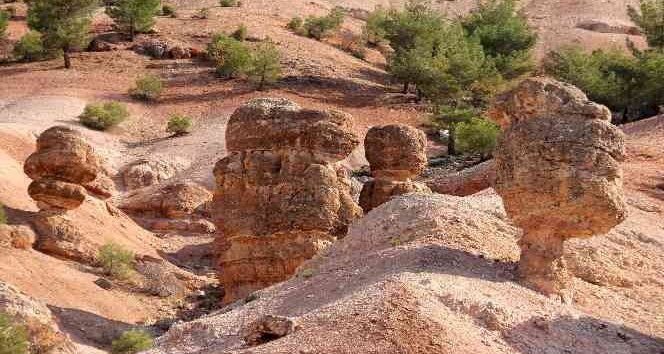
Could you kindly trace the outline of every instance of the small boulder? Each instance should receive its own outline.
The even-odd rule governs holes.
[[[281,316],[267,315],[251,323],[244,338],[245,342],[250,346],[257,346],[283,337],[293,333],[296,329],[296,322],[290,318]]]

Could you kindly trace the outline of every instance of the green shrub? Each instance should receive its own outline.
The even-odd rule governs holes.
[[[14,318],[4,313],[0,313],[0,354],[29,354],[29,338],[27,330],[24,326],[17,324]]]
[[[0,10],[0,40],[2,40],[6,38],[6,31],[8,27],[10,17],[11,17],[10,13]]]
[[[117,26],[123,31],[129,34],[131,40],[133,41],[136,33],[145,33],[150,31],[156,23],[155,16],[159,11],[161,4],[161,0],[112,0],[106,8],[106,13],[113,18]]]
[[[345,13],[342,9],[335,8],[328,15],[319,17],[311,16],[307,18],[303,25],[303,31],[306,36],[319,40],[323,39],[326,36],[332,31],[339,28],[344,21]]]
[[[240,1],[238,0],[220,0],[220,6],[223,7],[239,7],[240,5]]]
[[[152,336],[144,331],[134,330],[126,331],[117,339],[112,342],[112,347],[111,354],[135,354],[152,348],[154,344]]]
[[[209,8],[202,8],[200,9],[199,9],[196,17],[200,19],[207,19],[209,16]]]
[[[235,39],[222,34],[218,34],[213,37],[212,41],[208,46],[208,57],[216,63],[216,72],[219,77],[226,78],[234,78],[244,75],[251,66],[252,56],[250,49],[243,43]]]
[[[368,44],[372,45],[376,45],[381,42],[386,40],[386,26],[385,24],[388,18],[388,12],[382,7],[378,5],[369,15],[366,21],[366,25],[364,26],[363,31],[365,38]]]
[[[87,104],[83,112],[79,117],[79,121],[85,126],[92,129],[104,131],[119,124],[125,120],[129,115],[126,105],[118,102],[108,102],[101,104]]]
[[[108,243],[101,247],[98,256],[98,260],[106,275],[121,279],[127,279],[132,272],[135,255],[131,251],[127,250],[123,247],[114,243]]]
[[[262,90],[264,88],[265,84],[275,82],[281,75],[280,53],[274,44],[268,41],[267,41],[260,44],[254,51],[252,55],[252,61],[247,73],[250,80],[258,84],[258,90]]]
[[[8,220],[7,219],[6,214],[4,208],[4,206],[1,202],[0,204],[0,225],[5,224],[6,224]]]
[[[247,27],[243,24],[242,23],[230,36],[239,41],[245,41],[248,35],[248,31]]]
[[[163,16],[167,16],[175,18],[177,15],[176,11],[174,7],[170,5],[163,5],[162,7],[162,11],[161,11]]]
[[[30,31],[21,37],[21,38],[15,45],[13,50],[13,54],[16,59],[20,61],[35,61],[44,58],[47,54],[42,42],[42,38],[40,33],[35,31]]]
[[[159,98],[163,89],[163,85],[161,81],[157,76],[150,74],[146,74],[141,76],[136,79],[136,87],[130,91],[130,95],[135,98],[145,100],[155,100]]]
[[[287,25],[287,28],[291,30],[296,32],[300,30],[302,28],[304,21],[301,17],[293,17],[289,22]]]
[[[176,114],[171,116],[168,122],[166,131],[175,135],[178,136],[190,133],[192,129],[192,121],[189,117]]]
[[[458,149],[463,153],[475,153],[480,154],[483,161],[491,156],[492,152],[495,147],[497,138],[500,132],[500,128],[494,123],[482,118],[473,118],[468,121],[460,123],[456,126],[455,131]]]
[[[628,6],[628,13],[631,19],[641,30],[641,31],[645,36],[650,47],[655,48],[664,48],[664,1],[658,0],[639,0],[640,5],[638,10],[632,6]]]

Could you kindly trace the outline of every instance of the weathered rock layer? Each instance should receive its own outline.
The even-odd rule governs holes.
[[[230,119],[226,133],[229,155],[218,162],[214,170],[217,186],[212,205],[212,213],[219,231],[218,243],[220,255],[219,264],[222,281],[226,289],[225,302],[232,301],[253,291],[286,279],[292,275],[300,264],[313,256],[338,236],[344,235],[350,222],[361,215],[361,210],[352,200],[346,171],[334,164],[349,155],[359,142],[350,130],[351,118],[343,113],[302,109],[294,103],[284,99],[256,99],[239,108]]]

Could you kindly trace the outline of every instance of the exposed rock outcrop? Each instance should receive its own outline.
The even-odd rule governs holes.
[[[81,185],[94,181],[100,169],[100,162],[93,149],[85,140],[79,132],[63,126],[57,126],[44,131],[37,140],[37,151],[28,157],[24,165],[24,171],[34,182],[29,186],[28,192],[33,199],[37,201],[42,209],[54,208],[71,210],[76,208],[82,204],[87,194]]]
[[[184,169],[189,163],[180,159],[170,159],[154,157],[149,159],[140,159],[129,164],[122,172],[122,177],[126,188],[132,190],[157,184],[165,181],[173,177],[180,170]]]
[[[361,209],[353,202],[345,170],[333,164],[347,157],[359,143],[350,128],[351,118],[341,112],[306,110],[285,99],[255,99],[238,109],[229,120],[226,135],[229,155],[218,162],[214,170],[217,186],[212,205],[212,213],[219,230],[219,266],[226,293],[225,302],[231,301],[256,290],[284,280],[291,276],[299,265],[327,246],[338,236],[344,235],[350,222],[362,215]]]
[[[602,33],[610,33],[631,35],[638,36],[642,34],[638,27],[631,24],[620,22],[597,20],[586,20],[578,23],[576,27],[590,31]]]
[[[489,160],[477,165],[460,171],[455,173],[445,175],[440,177],[436,177],[426,181],[427,186],[435,193],[462,196],[466,196],[474,194],[491,187],[495,186],[496,176],[496,170],[495,161]]]
[[[497,182],[496,189],[503,199],[506,211],[516,225],[525,231],[520,243],[522,251],[519,270],[526,283],[544,292],[557,292],[563,287],[566,273],[562,257],[564,240],[576,237],[589,237],[607,232],[626,218],[626,207],[623,194],[621,164],[625,155],[624,133],[610,123],[610,111],[605,107],[589,101],[583,92],[574,87],[546,78],[534,78],[525,81],[516,88],[499,98],[491,113],[505,129],[496,149]]]
[[[153,186],[136,190],[127,195],[120,204],[120,208],[131,214],[146,227],[152,230],[161,232],[166,231],[179,231],[197,233],[213,233],[217,230],[213,223],[205,219],[209,216],[209,205],[212,199],[212,193],[196,183],[187,182]]]
[[[18,323],[26,328],[29,336],[31,352],[50,354],[73,354],[77,352],[69,337],[59,329],[49,308],[44,304],[33,299],[22,293],[10,285],[0,281],[0,313],[6,313],[12,316]]]
[[[415,192],[431,192],[427,186],[411,180],[420,174],[425,169],[427,161],[426,152],[426,136],[421,130],[405,125],[393,124],[374,127],[367,133],[364,144],[366,157],[370,164],[373,180],[366,183],[362,190],[359,201],[362,208],[367,212],[384,203],[394,196]]]

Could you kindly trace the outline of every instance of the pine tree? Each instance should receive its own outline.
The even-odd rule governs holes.
[[[86,47],[90,40],[88,35],[91,21],[91,15],[98,5],[96,0],[26,0],[29,6],[28,15],[28,24],[30,28],[41,33],[44,47],[48,50],[54,51],[59,50],[63,52],[65,68],[71,68],[70,52]]]
[[[121,29],[129,34],[131,40],[133,41],[136,33],[146,32],[151,30],[155,23],[155,15],[159,12],[161,4],[161,0],[117,0],[106,8],[107,14],[114,19],[116,23]]]
[[[251,65],[247,73],[249,79],[258,83],[258,90],[263,90],[266,83],[270,83],[275,81],[280,77],[281,73],[280,55],[278,50],[274,44],[268,41],[262,43],[254,50]]]
[[[641,0],[639,10],[631,6],[628,6],[628,13],[633,22],[638,26],[645,35],[648,43],[650,47],[662,49],[664,48],[664,0]]]

